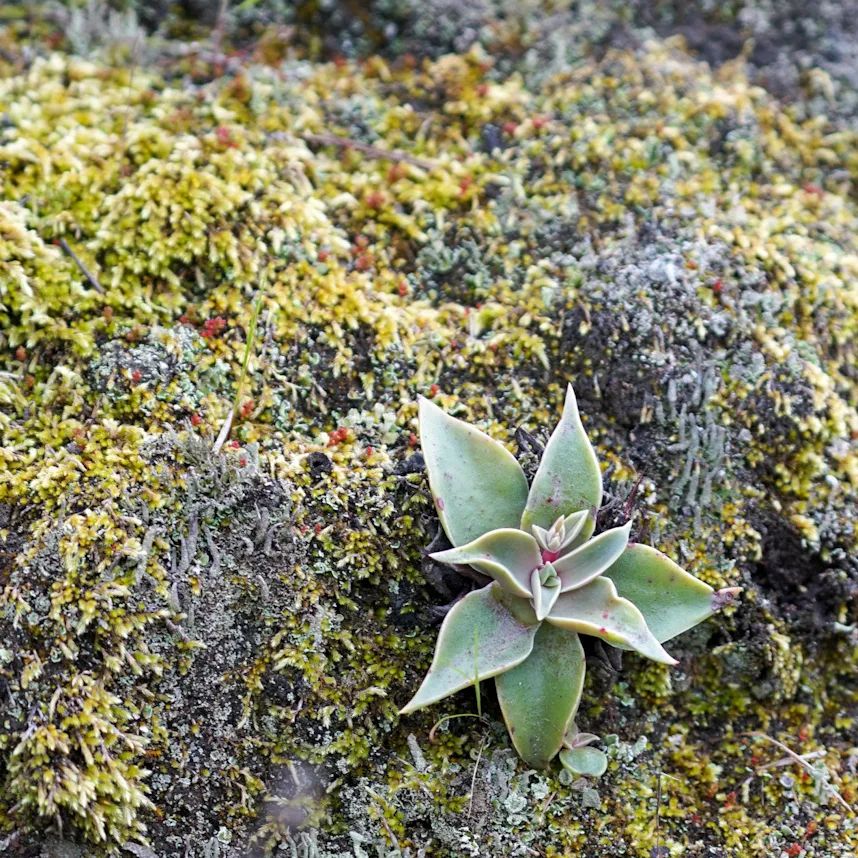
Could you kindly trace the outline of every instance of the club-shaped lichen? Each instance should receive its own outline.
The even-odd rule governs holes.
[[[516,751],[532,767],[543,768],[561,751],[561,761],[572,773],[598,776],[604,769],[604,758],[588,744],[597,737],[579,733],[574,723],[585,676],[585,659],[580,635],[587,635],[669,665],[676,663],[661,644],[698,624],[734,598],[737,588],[715,591],[654,548],[629,542],[631,522],[594,535],[603,488],[598,460],[583,427],[573,389],[569,386],[561,419],[550,438],[530,487],[518,461],[504,446],[476,428],[450,416],[427,399],[420,399],[420,435],[433,497],[442,526],[453,547],[430,555],[438,562],[468,566],[494,580],[465,596],[449,611],[441,627],[432,665],[417,693],[401,712],[408,713],[493,676],[501,709]]]

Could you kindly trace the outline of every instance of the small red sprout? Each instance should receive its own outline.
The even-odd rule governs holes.
[[[328,446],[334,446],[346,440],[350,431],[344,427],[339,427],[331,432],[329,436]]]
[[[226,320],[220,316],[216,316],[205,321],[201,329],[201,334],[205,339],[218,337],[222,333],[226,326]]]

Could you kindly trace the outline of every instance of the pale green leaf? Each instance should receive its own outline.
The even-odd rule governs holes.
[[[550,528],[559,516],[567,516],[574,512],[586,509],[597,509],[601,503],[602,489],[601,473],[595,453],[582,424],[572,386],[569,384],[562,417],[547,444],[528,496],[521,522],[522,529],[529,530],[534,523],[545,529]]]
[[[595,636],[611,644],[630,648],[656,661],[668,664],[677,663],[664,649],[648,628],[641,612],[629,601],[618,596],[614,583],[602,575],[580,588],[560,595],[547,621],[583,634]]]
[[[563,517],[558,517],[557,521],[547,530],[535,524],[531,526],[531,531],[537,540],[541,548],[560,553],[571,550],[584,527],[588,517],[592,511],[584,509]]]
[[[597,778],[602,776],[607,769],[608,759],[605,753],[595,748],[583,746],[569,749],[565,749],[560,752],[560,759],[563,766],[572,774],[576,776],[587,776]]]
[[[595,734],[579,731],[577,726],[573,720],[568,726],[563,740],[565,747],[570,748],[582,747],[599,740],[599,736]]]
[[[531,651],[538,625],[524,625],[498,598],[498,585],[491,584],[486,587],[468,594],[449,611],[441,627],[432,664],[417,693],[400,712],[404,714],[429,705],[455,692],[510,669],[526,659]]]
[[[582,545],[591,538],[596,526],[595,508],[594,510],[586,510],[587,515],[584,517],[583,522],[577,534],[567,547],[568,550],[573,550]]]
[[[537,632],[532,652],[521,664],[496,677],[496,686],[502,712],[515,748],[521,757],[533,768],[545,768],[562,746],[565,732],[577,709],[581,695],[585,672],[584,652],[577,634],[549,624],[542,624]]]
[[[586,584],[604,572],[621,556],[627,545],[631,522],[623,526],[610,529],[600,534],[569,553],[555,560],[553,564],[556,571],[561,580],[561,591],[564,592],[578,588]]]
[[[668,557],[654,548],[640,544],[631,544],[603,575],[614,582],[619,595],[631,601],[641,612],[654,636],[661,642],[667,641],[702,622],[717,610],[730,602],[737,591],[733,588],[716,592],[706,584],[684,570]]]
[[[465,545],[488,531],[504,528],[517,528],[527,499],[527,480],[517,460],[504,446],[475,427],[448,415],[427,399],[421,397],[419,408],[421,444],[427,468],[431,490],[442,526],[453,545]]]
[[[531,595],[530,584],[531,572],[542,564],[539,547],[534,537],[518,529],[504,528],[486,533],[470,543],[429,555],[436,561],[452,564],[466,564],[491,577],[507,590],[515,594],[526,598]]]
[[[537,620],[542,621],[547,617],[560,594],[560,583],[552,566],[549,562],[539,569],[534,569],[530,577],[530,582],[532,597],[532,604]]]

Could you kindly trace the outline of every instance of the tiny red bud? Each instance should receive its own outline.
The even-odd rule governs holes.
[[[190,420],[192,425],[196,427],[200,425],[202,421],[201,416],[197,413],[191,415]]]
[[[27,353],[26,349],[22,346],[18,346],[15,351],[15,357],[17,361],[24,362],[27,358]]]
[[[205,338],[213,338],[218,336],[222,333],[226,326],[226,320],[222,317],[218,316],[206,320],[201,329],[201,335]]]
[[[136,368],[132,373],[131,376],[133,383],[136,384],[140,382],[142,378],[142,372]]]
[[[430,398],[434,398],[440,391],[440,388],[438,384],[432,384],[429,390],[428,394]]]
[[[348,429],[344,427],[340,427],[330,432],[329,437],[328,446],[335,446],[348,438]]]
[[[216,130],[216,136],[220,144],[230,147],[236,147],[237,145],[232,136],[230,129],[224,126],[219,126]]]

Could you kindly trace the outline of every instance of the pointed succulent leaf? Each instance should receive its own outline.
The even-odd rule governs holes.
[[[464,545],[491,530],[518,527],[528,490],[526,477],[516,459],[504,446],[475,427],[448,415],[427,399],[421,397],[419,408],[421,443],[429,478],[430,486],[442,526],[453,545]]]
[[[565,592],[581,587],[600,575],[620,557],[627,545],[631,522],[625,525],[605,531],[571,552],[556,559],[553,564],[557,573],[561,580],[561,591]]]
[[[619,595],[631,601],[642,613],[653,635],[661,642],[667,641],[698,624],[732,601],[739,589],[731,588],[716,592],[706,584],[684,570],[668,557],[654,548],[640,544],[631,544],[603,575],[614,582]]]
[[[585,674],[585,656],[577,633],[543,623],[537,632],[533,649],[528,658],[517,666],[496,677],[497,692],[503,715],[517,752],[533,768],[544,768],[562,747],[564,734],[578,707]]]
[[[618,596],[617,591],[612,581],[603,576],[595,579],[583,587],[560,595],[546,621],[572,630],[597,637],[612,645],[630,648],[653,660],[671,665],[678,663],[664,649],[648,628],[641,612],[629,601]]]
[[[608,759],[604,752],[592,747],[584,746],[564,749],[560,753],[561,764],[574,776],[587,776],[595,778],[601,777],[605,772],[607,768]]]
[[[498,598],[498,585],[492,584],[468,594],[449,611],[441,627],[432,664],[423,682],[412,700],[401,710],[401,715],[426,706],[477,682],[496,675],[512,668],[527,658],[532,649],[538,625],[526,625],[516,618]]]
[[[531,575],[532,604],[537,620],[541,622],[550,612],[560,594],[560,582],[555,573],[551,564],[547,564],[540,569],[534,569]]]
[[[565,552],[576,539],[581,531],[591,510],[582,510],[564,517],[560,515],[551,528],[547,530],[534,524],[531,529],[541,548],[559,555]]]
[[[548,550],[550,537],[550,531],[540,527],[537,525],[533,525],[530,530],[538,543],[540,548]]]
[[[535,537],[518,529],[503,528],[491,531],[464,545],[429,555],[436,561],[453,564],[466,564],[491,577],[509,592],[525,598],[531,595],[530,582],[531,572],[543,563]]]
[[[580,544],[579,540],[583,539],[586,540],[591,536],[595,525],[595,518],[591,509],[584,509],[567,515],[564,520],[565,532],[565,537],[561,545],[561,551],[569,550],[575,545]]]
[[[512,594],[498,586],[495,591],[495,596],[504,606],[513,617],[521,624],[525,626],[533,626],[538,625],[539,621],[537,619],[532,606],[532,598],[525,598]]]
[[[567,550],[570,551],[582,545],[591,538],[595,530],[596,524],[595,508],[594,510],[587,510],[587,515],[584,517],[582,525],[577,535],[567,546]]]
[[[584,732],[579,732],[576,724],[572,721],[567,728],[563,741],[564,747],[571,748],[582,747],[599,740],[599,736],[595,734]]]
[[[534,523],[545,529],[550,528],[559,516],[569,516],[572,512],[600,507],[602,492],[602,479],[596,455],[582,425],[573,388],[569,385],[561,418],[546,446],[528,496],[521,522],[522,529],[529,530]]]

